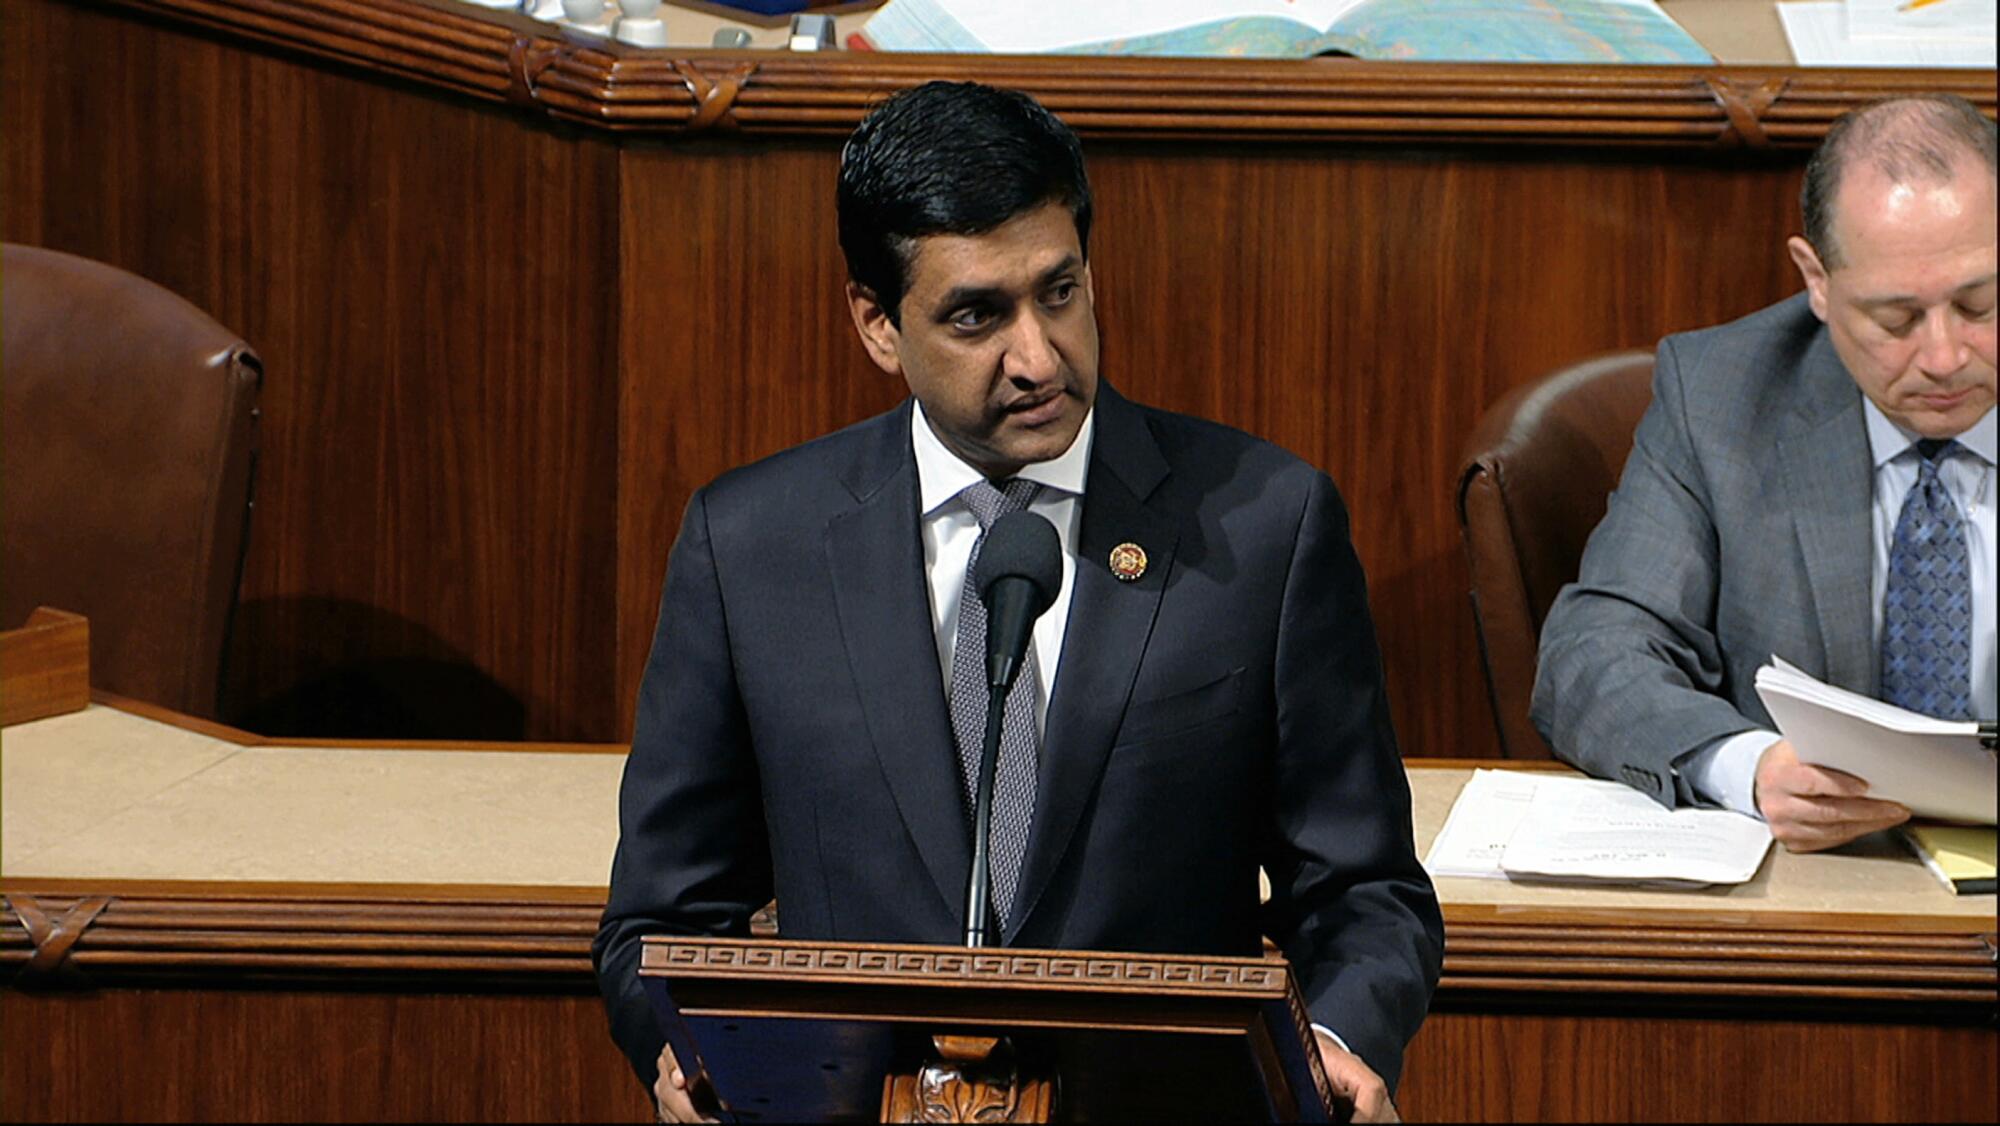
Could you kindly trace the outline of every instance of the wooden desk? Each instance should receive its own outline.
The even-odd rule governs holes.
[[[609,1040],[587,961],[612,847],[622,747],[566,745],[323,745],[266,740],[123,703],[9,728],[0,737],[1,964],[24,973],[0,998],[5,1076],[0,1115],[29,1120],[92,1118],[643,1119],[647,1103]],[[1441,880],[1447,923],[1446,969],[1432,1016],[1412,1047],[1399,1101],[1411,1119],[1992,1119],[1996,1110],[1994,896],[1951,898],[1910,858],[1884,846],[1837,856],[1775,855],[1752,884],[1711,894],[1600,891]],[[1426,764],[1411,768],[1419,846],[1435,833],[1470,767]]]

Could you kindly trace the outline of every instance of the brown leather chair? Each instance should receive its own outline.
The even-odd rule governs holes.
[[[1653,353],[1628,350],[1572,365],[1508,394],[1483,416],[1468,444],[1456,502],[1470,565],[1473,604],[1494,717],[1506,758],[1551,758],[1552,751],[1528,718],[1536,670],[1540,627],[1561,587],[1575,578],[1588,537],[1602,518],[1632,445],[1635,428],[1649,403]]]
[[[90,621],[92,686],[198,715],[216,715],[225,645],[247,539],[261,362],[243,341],[182,298],[144,279],[100,263],[47,250],[9,244],[0,249],[0,435],[0,626],[16,628],[38,604],[83,613]]]

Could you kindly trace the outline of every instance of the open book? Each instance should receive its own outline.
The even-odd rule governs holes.
[[[1012,0],[889,0],[855,36],[857,46],[887,51],[1293,58],[1329,54],[1399,60],[1708,65],[1713,58],[1652,0],[1088,0]]]
[[[1989,825],[1996,823],[1996,784],[2000,784],[1994,753],[1981,745],[1977,722],[1939,720],[1824,683],[1778,658],[1757,671],[1756,691],[1779,729],[1802,761],[1854,774],[1869,784],[1868,796],[1902,803],[1919,816]]]

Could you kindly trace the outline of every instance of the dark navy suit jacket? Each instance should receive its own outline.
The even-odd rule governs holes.
[[[1392,735],[1375,635],[1343,505],[1328,477],[1278,448],[1222,426],[1137,405],[1100,388],[1070,620],[1046,716],[1037,805],[1008,946],[1255,955],[1268,933],[1295,967],[1312,1017],[1338,1034],[1392,1085],[1439,976],[1443,929],[1434,893],[1414,854],[1407,783]],[[727,474],[691,498],[671,558],[620,799],[621,834],[595,957],[617,1040],[648,1084],[662,1042],[635,974],[644,933],[745,934],[750,914],[776,895],[783,937],[957,944],[970,859],[969,833],[923,571],[908,402],[897,410]],[[1136,542],[1150,559],[1138,581],[1120,582],[1106,564],[1113,547]],[[1273,896],[1259,908],[1258,866],[1269,872]]]

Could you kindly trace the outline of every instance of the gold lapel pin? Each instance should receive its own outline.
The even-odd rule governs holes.
[[[1126,541],[1113,548],[1109,557],[1109,567],[1116,578],[1124,582],[1136,581],[1144,575],[1148,562],[1146,553],[1139,545]]]

